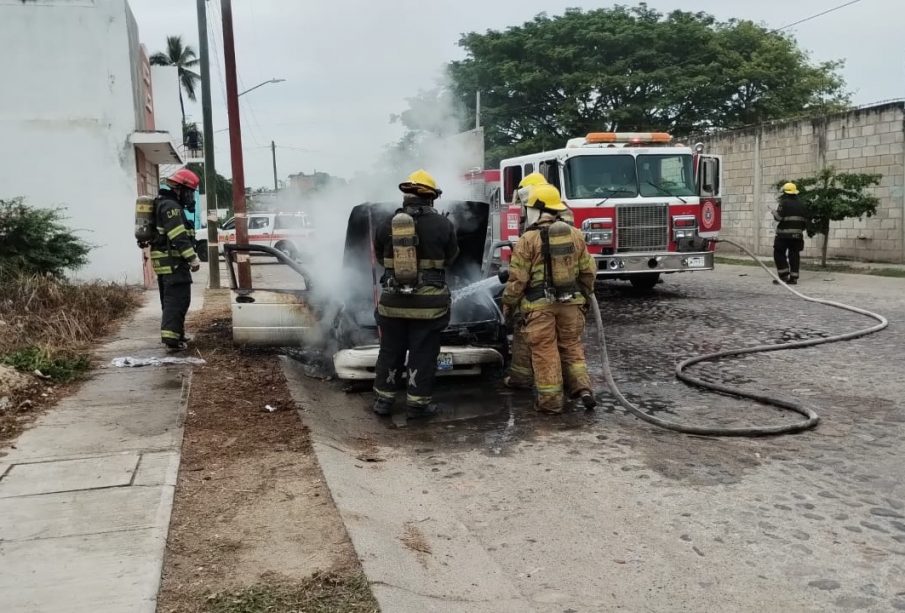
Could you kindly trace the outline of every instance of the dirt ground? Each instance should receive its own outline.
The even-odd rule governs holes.
[[[185,429],[182,459],[157,610],[161,613],[319,611],[377,612],[377,607],[310,447],[307,429],[301,424],[276,355],[236,349],[231,343],[227,292],[208,292],[204,310],[189,327],[197,331],[195,346],[208,365],[194,370]]]

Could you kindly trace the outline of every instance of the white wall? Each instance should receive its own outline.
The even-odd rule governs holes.
[[[78,277],[141,280],[140,256],[132,236],[136,178],[134,152],[128,137],[136,127],[136,118],[128,30],[132,17],[125,0],[67,1],[37,0],[24,3],[0,2],[0,38],[5,48],[25,50],[12,61],[0,62],[0,83],[5,84],[0,99],[0,199],[23,195],[30,204],[43,207],[64,206],[77,233],[95,246],[88,265],[77,273]]]
[[[172,140],[178,145],[182,145],[182,121],[179,100],[179,91],[180,87],[177,68],[173,66],[151,66],[151,73],[153,97],[155,130],[169,132]]]

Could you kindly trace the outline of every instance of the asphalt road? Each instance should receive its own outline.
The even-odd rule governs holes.
[[[817,430],[796,435],[755,439],[705,439],[658,430],[625,414],[603,390],[599,411],[541,418],[530,410],[530,397],[509,394],[493,381],[445,381],[437,396],[452,407],[444,417],[424,425],[379,421],[368,412],[370,393],[346,393],[340,384],[304,378],[298,365],[286,365],[305,421],[312,429],[325,475],[384,610],[525,610],[565,612],[612,611],[905,611],[905,383],[902,364],[905,316],[904,279],[805,272],[799,290],[876,310],[890,319],[890,328],[873,336],[823,347],[765,354],[694,367],[708,377],[750,388],[793,395],[816,409],[823,419]],[[720,349],[834,334],[871,324],[866,318],[798,300],[775,285],[757,268],[723,265],[715,272],[668,276],[652,294],[636,294],[624,283],[606,283],[599,292],[617,383],[648,410],[695,422],[729,424],[785,421],[796,417],[762,405],[692,389],[673,379],[674,364],[684,357]],[[409,548],[405,536],[414,525],[428,546]],[[596,375],[600,372],[591,330],[587,349]]]

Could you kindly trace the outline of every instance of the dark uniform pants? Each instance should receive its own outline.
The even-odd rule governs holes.
[[[191,286],[192,280],[190,271],[178,270],[172,274],[158,275],[158,283],[160,295],[162,312],[161,327],[161,338],[164,343],[175,344],[185,337],[185,318],[191,303]]]
[[[417,407],[425,406],[431,402],[441,341],[441,334],[449,322],[449,313],[440,318],[427,320],[395,318],[377,315],[377,320],[381,335],[380,348],[376,365],[374,390],[379,398],[393,401],[396,391],[403,388],[403,373],[407,374],[407,405]]]
[[[804,247],[804,241],[801,234],[786,236],[776,236],[774,240],[774,261],[778,274],[782,280],[799,279],[800,253]]]

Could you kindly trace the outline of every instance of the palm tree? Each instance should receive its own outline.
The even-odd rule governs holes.
[[[183,45],[182,36],[168,36],[166,52],[158,52],[150,57],[150,64],[154,65],[171,66],[177,66],[181,86],[179,92],[179,96],[183,125],[185,124],[185,112],[182,91],[184,89],[189,100],[196,101],[195,89],[197,84],[201,79],[200,75],[190,69],[199,63],[194,49],[189,45]]]

